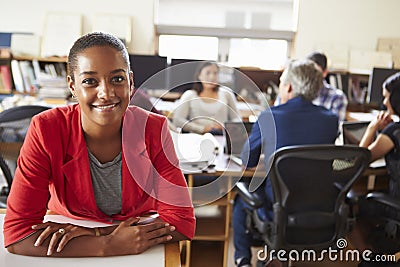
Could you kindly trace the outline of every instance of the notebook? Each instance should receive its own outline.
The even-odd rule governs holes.
[[[248,138],[254,123],[252,122],[225,122],[224,124],[225,130],[224,128],[225,148],[225,153],[229,155],[230,159],[238,165],[242,165],[242,162],[240,158],[240,155],[243,147]]]

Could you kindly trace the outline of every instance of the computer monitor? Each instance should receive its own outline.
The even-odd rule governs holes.
[[[266,70],[246,68],[237,68],[237,70],[235,73],[235,81],[234,83],[235,87],[234,91],[238,94],[242,95],[244,89],[246,94],[246,99],[251,100],[257,100],[257,97],[260,91],[266,93],[271,100],[274,100],[276,97],[278,92],[278,88],[280,81],[280,77],[283,71],[273,70]]]
[[[177,59],[173,58],[171,61],[169,71],[169,87],[170,91],[183,93],[185,91],[193,88],[193,82],[190,82],[195,80],[194,76],[197,69],[202,60],[186,59]]]
[[[353,122],[349,121],[345,121],[344,123],[343,121],[343,143],[346,145],[359,145],[362,138],[369,125],[369,121],[359,121]]]
[[[226,154],[239,156],[246,141],[251,132],[254,122],[225,122],[224,125],[225,148]]]
[[[377,107],[381,107],[382,105],[383,98],[382,89],[382,85],[385,80],[390,76],[400,71],[399,69],[374,68],[373,68],[372,72],[369,78],[368,87],[367,99],[367,103],[371,104]]]
[[[130,54],[130,62],[132,70],[134,74],[134,83],[136,88],[147,89],[165,89],[167,86],[167,78],[166,71],[162,72],[167,66],[167,58],[156,55],[142,55]],[[152,76],[156,74],[156,76]],[[152,79],[148,78],[152,77]]]

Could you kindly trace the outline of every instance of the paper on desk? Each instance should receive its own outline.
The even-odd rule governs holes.
[[[44,222],[50,221],[60,223],[68,223],[80,226],[92,228],[97,227],[106,227],[111,225],[109,224],[98,222],[85,220],[81,220],[73,219],[66,217],[62,215],[46,215],[44,218]]]
[[[372,113],[356,112],[349,112],[348,115],[351,119],[358,121],[372,121],[375,117],[376,119],[376,115]]]
[[[0,233],[0,266],[11,267],[39,266],[42,267],[55,267],[53,266],[62,267],[81,267],[94,266],[98,267],[121,266],[133,266],[160,267],[165,266],[165,260],[164,245],[155,246],[143,253],[138,255],[117,256],[111,257],[90,257],[68,258],[37,257],[23,256],[8,253],[4,247],[4,242],[3,235]],[[54,221],[57,219],[68,221],[63,216],[57,215],[46,215],[46,219]],[[92,225],[92,227],[99,226],[98,222],[93,224],[77,220],[68,219],[70,223],[77,221],[82,225]],[[4,214],[0,214],[0,220],[1,232],[3,232]]]
[[[386,162],[384,157],[380,158],[371,163],[370,163],[369,167],[372,168],[381,168],[386,167]]]
[[[71,219],[62,215],[46,215],[44,219],[44,222],[50,221],[60,223],[68,223],[76,225],[90,228],[99,227],[106,227],[111,225],[109,224],[99,222],[84,220]],[[141,216],[139,221],[138,224],[146,224],[151,222],[158,217],[159,217],[159,214],[155,213],[147,216]],[[120,222],[114,222],[113,225],[116,225]]]
[[[174,143],[175,150],[179,159],[181,163],[196,163],[205,162],[210,165],[215,159],[217,153],[218,155],[219,143],[212,134],[208,133],[202,135],[193,133],[179,133],[171,131],[172,138]]]

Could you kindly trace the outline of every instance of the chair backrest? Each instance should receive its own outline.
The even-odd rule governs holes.
[[[2,170],[8,185],[8,190],[10,189],[12,182],[12,175],[8,166],[4,160],[16,161],[19,153],[19,149],[24,141],[25,135],[27,131],[30,124],[31,118],[35,115],[43,111],[50,109],[49,107],[37,105],[27,105],[23,106],[19,106],[10,108],[0,112],[0,150],[1,162],[0,166]]]
[[[0,140],[3,142],[8,142],[12,141],[17,142],[23,142],[27,128],[29,127],[30,121],[33,116],[41,112],[49,109],[49,107],[37,105],[27,105],[23,106],[18,106],[10,108],[0,112],[0,134],[1,132]]]
[[[274,219],[272,231],[273,235],[266,240],[273,249],[322,249],[334,244],[338,238],[342,237],[346,229],[346,224],[348,216],[348,208],[345,202],[346,195],[357,178],[361,176],[369,164],[370,153],[367,149],[348,145],[343,146],[327,145],[304,145],[281,148],[275,153],[269,174],[274,194]]]

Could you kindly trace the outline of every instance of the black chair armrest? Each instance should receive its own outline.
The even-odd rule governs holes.
[[[249,185],[244,182],[239,182],[236,184],[236,188],[237,186],[239,196],[250,206],[254,209],[260,208],[263,204],[264,200],[255,192],[250,192],[249,189]]]
[[[350,190],[346,195],[345,202],[350,205],[353,206],[358,203],[358,195],[352,190]],[[334,183],[334,185],[337,189],[341,191],[343,189],[343,185],[342,185],[339,183]]]
[[[357,204],[359,199],[359,196],[355,191],[351,190],[347,193],[345,200],[345,202],[351,206],[353,206]]]
[[[7,197],[5,196],[0,196],[0,208],[4,209],[7,208]]]
[[[374,192],[367,194],[366,199],[375,201],[379,203],[383,204],[398,210],[400,211],[400,201],[392,197],[387,194],[380,192]]]

